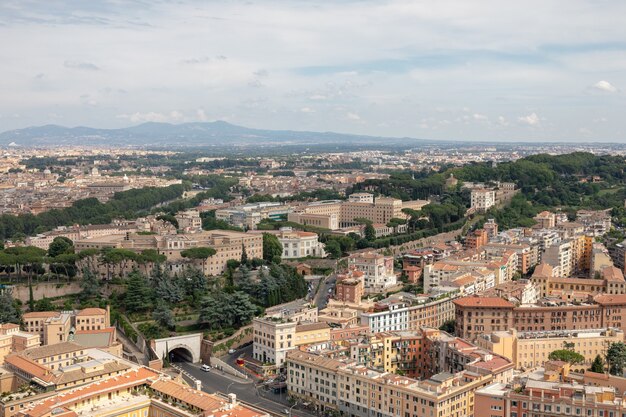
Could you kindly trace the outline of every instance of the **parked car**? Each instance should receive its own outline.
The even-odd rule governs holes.
[[[205,372],[208,372],[211,368],[211,366],[206,364],[203,364],[200,369]]]
[[[228,351],[229,354],[233,354],[237,351],[235,349],[231,349]]]

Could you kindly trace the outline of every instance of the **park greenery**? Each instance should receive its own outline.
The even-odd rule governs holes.
[[[550,361],[551,360],[567,362],[571,364],[579,364],[584,362],[585,360],[584,356],[579,353],[569,349],[559,349],[561,350],[556,350],[550,353],[548,357]]]
[[[184,185],[173,185],[162,188],[149,187],[115,193],[111,200],[103,204],[95,198],[91,198],[75,201],[72,206],[67,208],[50,210],[37,215],[29,214],[16,215],[4,214],[0,216],[0,239],[23,239],[28,236],[47,231],[59,226],[98,224],[107,224],[116,218],[122,218],[133,219],[145,213],[157,204],[169,201],[180,197],[185,189]]]

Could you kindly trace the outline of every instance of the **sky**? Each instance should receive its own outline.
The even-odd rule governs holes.
[[[485,0],[407,0],[368,1],[346,0],[206,1],[0,0],[0,131],[47,124],[117,128],[152,121],[176,123],[219,120],[254,128],[329,131],[371,135],[453,140],[626,142],[626,0],[489,1]]]

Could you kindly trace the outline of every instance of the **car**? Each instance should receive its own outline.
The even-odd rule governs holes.
[[[211,366],[206,364],[203,364],[200,368],[202,371],[207,372],[211,369]]]
[[[231,349],[228,351],[229,354],[233,354],[237,351],[235,349]]]

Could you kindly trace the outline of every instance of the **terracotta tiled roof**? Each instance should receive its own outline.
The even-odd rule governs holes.
[[[35,360],[52,356],[62,355],[63,354],[77,352],[85,349],[84,347],[75,343],[71,342],[63,342],[52,345],[49,345],[37,347],[25,350],[21,354],[31,359]]]
[[[602,270],[602,275],[605,280],[612,282],[624,282],[624,277],[623,272],[619,269],[613,266],[614,267],[607,267],[603,269]]]
[[[626,294],[613,295],[605,294],[600,294],[602,295],[597,295],[594,299],[595,302],[602,305],[626,305]]]
[[[84,309],[79,311],[76,315],[76,316],[97,315],[102,315],[106,314],[106,310],[99,308],[86,308]]]
[[[145,384],[148,380],[158,377],[157,373],[147,368],[142,367],[125,373],[121,375],[105,379],[101,381],[70,391],[65,391],[61,394],[56,395],[36,404],[32,409],[23,411],[24,415],[30,417],[40,417],[48,415],[56,408],[70,407],[86,398],[103,393],[112,391],[121,390],[127,387],[133,387]]]
[[[515,307],[512,303],[504,299],[497,297],[484,297],[472,296],[470,297],[465,297],[454,300],[454,304],[463,307],[483,307],[487,308],[494,307]]]
[[[329,325],[325,322],[318,322],[316,323],[311,323],[301,324],[296,326],[296,332],[302,332],[318,330],[327,329],[329,328]]]
[[[51,311],[48,311],[44,312],[30,312],[23,314],[23,318],[26,319],[44,318],[59,317],[60,313],[59,312]]]
[[[205,411],[212,411],[217,410],[224,406],[226,402],[218,397],[196,390],[170,380],[158,379],[149,386],[154,390],[163,394],[168,395],[193,406]]]
[[[10,355],[5,358],[5,363],[6,363],[16,368],[21,370],[26,373],[38,378],[47,380],[47,376],[52,375],[49,369],[41,365],[30,359],[19,354],[15,355]]]

